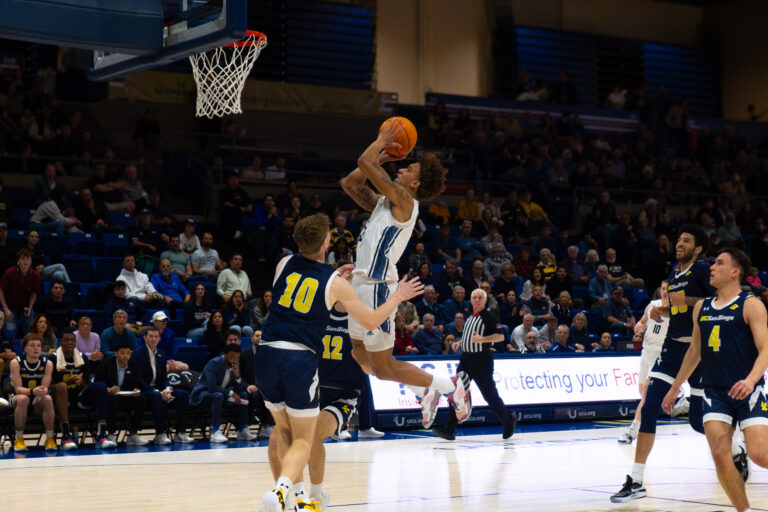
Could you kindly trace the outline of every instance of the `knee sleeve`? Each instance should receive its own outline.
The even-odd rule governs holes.
[[[672,385],[662,380],[652,378],[648,387],[646,394],[645,402],[641,411],[641,422],[639,430],[641,433],[655,434],[657,421],[659,415],[661,411],[661,405],[664,398]]]
[[[697,432],[703,434],[705,433],[703,425],[703,397],[691,395],[688,399],[689,403],[689,425]]]

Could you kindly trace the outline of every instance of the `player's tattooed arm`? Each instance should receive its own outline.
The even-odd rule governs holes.
[[[340,181],[342,188],[359,206],[367,211],[373,211],[377,203],[380,196],[366,185],[367,177],[360,168],[357,168]]]

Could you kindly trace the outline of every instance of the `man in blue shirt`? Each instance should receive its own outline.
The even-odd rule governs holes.
[[[441,332],[435,326],[435,319],[433,315],[427,314],[422,319],[424,327],[417,332],[413,337],[414,346],[419,350],[420,355],[442,354],[443,345]]]
[[[108,328],[103,331],[100,337],[100,350],[104,355],[105,360],[115,355],[116,349],[124,343],[129,343],[133,351],[138,348],[136,337],[126,326],[128,318],[127,314],[124,310],[118,309],[113,314],[113,326]]]
[[[465,287],[457,285],[453,289],[452,297],[446,301],[441,305],[443,318],[449,319],[454,318],[455,314],[459,312],[463,313],[465,317],[471,314],[471,307],[469,301],[465,300]]]
[[[636,320],[632,314],[626,299],[624,299],[622,287],[618,287],[612,292],[610,300],[603,305],[603,314],[609,327],[610,332],[622,335],[630,333],[634,327]]]
[[[433,285],[427,285],[424,289],[423,298],[415,304],[417,313],[420,318],[424,318],[425,314],[430,314],[434,316],[436,325],[444,325],[445,323],[440,306],[437,301],[438,295]]]
[[[610,297],[612,289],[612,286],[610,282],[607,278],[608,270],[606,265],[600,264],[597,269],[597,275],[590,279],[588,286],[588,292],[592,302],[592,309],[596,309],[601,308]]]
[[[537,326],[544,325],[548,319],[554,316],[551,311],[551,306],[549,301],[544,294],[543,287],[540,283],[533,286],[531,299],[524,301],[525,313],[530,313],[534,318],[534,324]]]
[[[444,300],[450,298],[454,287],[461,284],[463,280],[460,268],[457,265],[457,261],[453,259],[448,259],[444,265],[444,271],[440,273],[435,280],[435,288],[438,293],[438,297],[442,297]]]
[[[190,300],[190,293],[183,284],[178,274],[172,272],[172,264],[169,259],[165,258],[160,261],[159,267],[161,272],[153,274],[150,280],[156,291],[162,296],[167,308],[172,309],[183,307],[184,304]]]
[[[484,245],[471,235],[472,229],[472,221],[468,220],[463,220],[460,233],[456,238],[458,244],[461,251],[461,263],[471,263],[475,260],[482,259],[481,251],[484,251]]]
[[[434,261],[445,262],[454,258],[458,260],[461,259],[461,251],[458,244],[457,239],[450,234],[450,224],[442,224],[439,229],[439,234],[432,244]]]

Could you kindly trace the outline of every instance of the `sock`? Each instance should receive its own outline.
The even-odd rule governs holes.
[[[642,483],[644,475],[645,464],[635,462],[633,465],[632,470],[630,475],[634,483]]]
[[[284,492],[284,496],[288,496],[288,494],[291,489],[292,485],[292,481],[286,477],[280,476],[276,484],[276,489],[280,489]]]
[[[293,491],[296,499],[298,500],[307,501],[306,496],[304,484],[303,482],[300,482],[293,485]]]
[[[97,423],[97,434],[100,436],[105,434],[106,426],[107,425],[103,423],[99,423],[98,425]]]
[[[450,395],[455,391],[456,387],[452,380],[446,377],[442,377],[437,375],[433,375],[433,380],[429,387],[436,390],[444,395]]]
[[[23,437],[23,429],[22,431],[16,430],[15,433],[15,438],[19,438]]]
[[[733,435],[731,441],[732,456],[736,456],[741,454],[744,449],[742,440],[738,430],[736,430]]]
[[[63,436],[66,436],[70,434],[69,429],[70,427],[68,422],[61,422],[61,431]]]
[[[314,499],[320,500],[322,498],[323,488],[323,484],[322,482],[319,484],[311,484],[310,492],[310,496],[313,500]]]
[[[417,386],[409,385],[405,385],[408,389],[416,395],[419,399],[423,398],[426,394],[428,388],[425,388]]]
[[[54,437],[54,431],[52,430],[46,430],[46,433],[47,437]]]

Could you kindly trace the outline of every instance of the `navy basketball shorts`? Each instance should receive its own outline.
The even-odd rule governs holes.
[[[733,425],[738,424],[742,430],[755,425],[768,425],[768,402],[763,385],[757,385],[750,396],[744,399],[738,400],[728,396],[729,388],[705,387],[703,396],[704,408],[703,422],[717,421]]]
[[[277,412],[285,410],[290,416],[299,417],[311,417],[319,415],[318,383],[318,356],[309,350],[292,350],[262,345],[259,349],[259,354],[254,360],[254,372],[256,383],[260,390],[265,401],[265,405],[270,411]]]
[[[689,343],[673,341],[668,339],[664,342],[660,356],[651,370],[649,374],[650,379],[658,379],[666,382],[671,385],[674,381],[681,367],[682,362],[689,347]],[[700,366],[697,367],[688,379],[692,396],[701,396],[702,392]]]
[[[360,395],[360,390],[356,389],[348,389],[328,388],[320,386],[320,409],[334,415],[337,421],[337,428],[335,434],[337,436],[344,430],[346,430],[349,419],[355,411],[357,407],[357,402]]]

